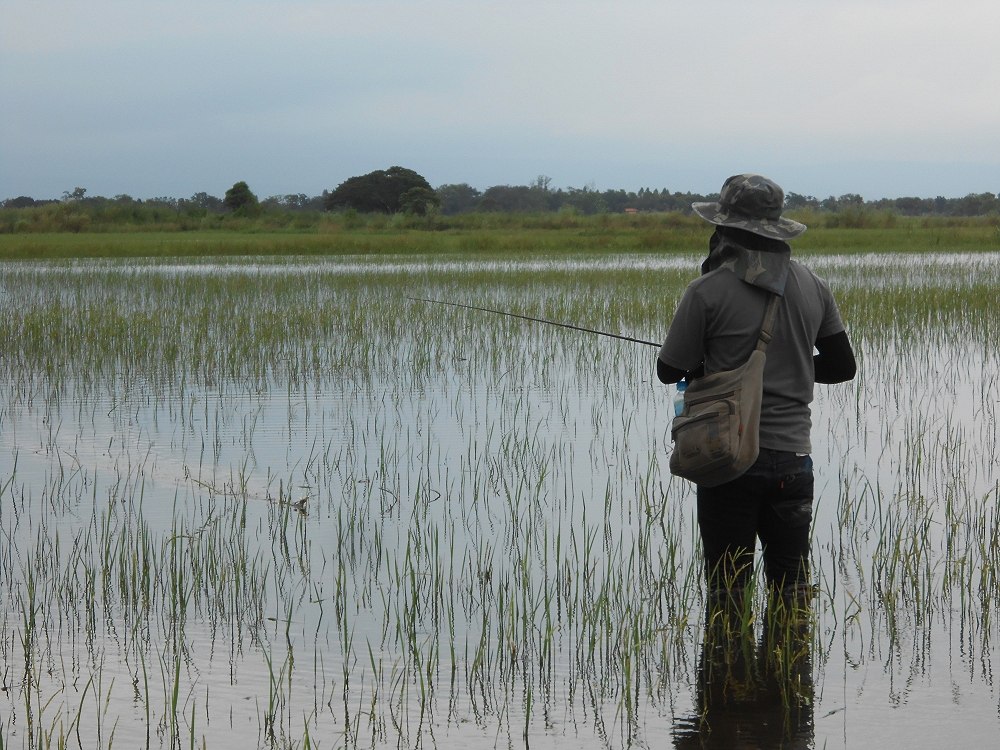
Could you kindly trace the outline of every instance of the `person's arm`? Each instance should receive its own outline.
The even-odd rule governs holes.
[[[657,358],[656,363],[656,374],[661,383],[672,384],[686,378],[689,382],[704,375],[704,368],[702,364],[693,371],[686,371],[666,364],[661,359]]]
[[[667,335],[656,359],[656,375],[660,382],[667,384],[676,383],[685,378],[689,381],[698,375],[703,374],[705,310],[705,303],[701,294],[696,290],[697,280],[688,286],[677,305]],[[684,368],[689,367],[691,362],[695,366],[690,370]]]
[[[670,384],[679,382],[687,374],[685,370],[679,369],[666,364],[662,359],[657,358],[656,363],[656,374],[661,383]]]
[[[829,384],[844,382],[853,379],[856,373],[856,363],[852,347],[846,332],[842,331],[836,334],[817,339],[814,345],[818,353],[814,357],[815,382]]]

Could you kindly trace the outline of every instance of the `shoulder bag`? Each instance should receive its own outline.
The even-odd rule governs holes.
[[[670,472],[702,486],[713,487],[738,478],[756,461],[759,451],[759,425],[763,385],[763,368],[780,297],[773,293],[764,316],[757,344],[746,363],[735,369],[713,373],[691,381],[685,391],[683,411],[673,419],[671,432],[674,446],[670,459]]]

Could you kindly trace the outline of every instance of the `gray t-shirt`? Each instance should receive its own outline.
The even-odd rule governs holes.
[[[827,283],[795,260],[791,260],[783,297],[779,306],[772,339],[767,349],[760,428],[760,444],[763,448],[804,453],[811,452],[810,434],[811,424],[810,407],[814,390],[813,345],[816,340],[845,330],[835,301]],[[693,370],[704,361],[706,373],[732,369],[744,363],[755,346],[769,296],[768,292],[743,281],[729,270],[721,268],[692,280],[680,302],[658,357],[666,364],[682,370]]]

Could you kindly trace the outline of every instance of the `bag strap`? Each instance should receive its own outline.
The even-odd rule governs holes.
[[[767,307],[765,313],[758,339],[756,350],[765,352],[772,337],[772,328],[777,315],[778,304],[780,299],[779,295],[771,293],[771,298]]]

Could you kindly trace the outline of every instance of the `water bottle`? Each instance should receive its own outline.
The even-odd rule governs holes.
[[[687,385],[686,380],[681,380],[676,384],[677,390],[674,399],[674,410],[675,416],[679,416],[683,413],[684,405],[684,397]]]

